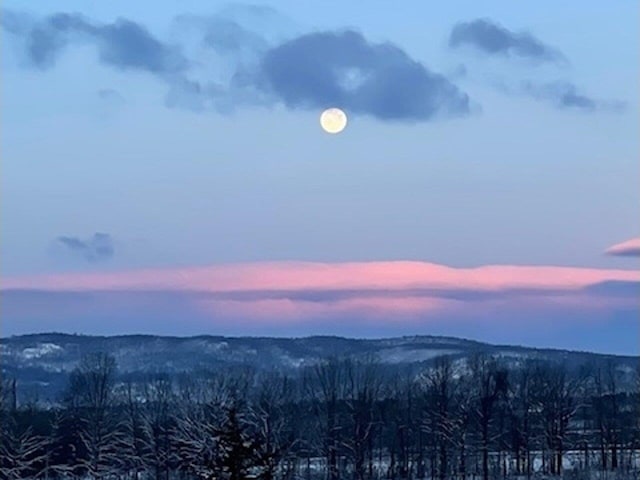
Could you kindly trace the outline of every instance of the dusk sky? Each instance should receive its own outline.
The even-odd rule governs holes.
[[[39,332],[276,335],[334,334],[361,337],[424,334],[452,335],[492,342],[640,354],[640,216],[638,4],[634,1],[569,3],[441,2],[406,1],[397,9],[382,1],[356,2],[275,0],[268,3],[87,1],[43,2],[5,0],[2,5],[1,164],[0,177],[1,335]],[[318,126],[320,113],[331,106],[344,109],[350,122],[342,134],[328,135]]]

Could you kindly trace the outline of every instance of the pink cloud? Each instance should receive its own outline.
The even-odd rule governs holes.
[[[94,332],[108,334],[132,332],[183,334],[280,335],[342,334],[362,336],[424,333],[512,339],[529,339],[546,332],[553,339],[552,331],[573,335],[587,328],[598,329],[600,325],[614,325],[621,332],[634,328],[640,306],[635,289],[640,279],[640,272],[628,270],[534,266],[486,266],[475,268],[456,268],[421,262],[369,262],[353,263],[270,262],[260,263],[106,273],[49,275],[2,279],[2,335],[46,331]],[[620,333],[623,341],[628,333]]]
[[[221,292],[264,291],[348,290],[465,289],[488,291],[511,289],[579,289],[592,284],[609,281],[640,281],[640,271],[544,266],[519,266],[501,265],[472,268],[456,268],[424,262],[393,261],[389,262],[331,263],[296,262],[272,262],[220,265],[188,268],[129,271],[112,273],[68,274],[5,278],[0,285],[2,289],[37,289],[53,291],[80,291],[153,290]]]
[[[637,237],[614,245],[608,248],[604,253],[615,256],[640,256],[640,237]]]
[[[275,262],[105,273],[49,275],[3,279],[4,317],[16,330],[22,321],[44,322],[53,316],[75,321],[99,318],[109,322],[139,319],[176,325],[191,322],[232,331],[268,331],[279,328],[329,328],[338,330],[356,325],[390,328],[423,328],[427,325],[466,323],[472,326],[488,320],[495,323],[500,318],[520,324],[523,317],[541,319],[596,315],[605,319],[619,311],[638,311],[637,297],[613,294],[606,288],[619,282],[640,282],[640,271],[578,268],[544,266],[486,266],[475,268],[456,268],[422,262],[395,261],[350,263]],[[592,291],[589,286],[604,287]]]

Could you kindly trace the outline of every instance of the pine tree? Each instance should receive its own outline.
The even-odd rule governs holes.
[[[256,439],[251,437],[244,424],[244,417],[239,411],[238,406],[234,403],[227,409],[223,424],[220,429],[219,442],[222,475],[228,480],[245,480],[251,478],[255,478],[255,468],[257,465],[257,459],[256,454],[257,448]]]

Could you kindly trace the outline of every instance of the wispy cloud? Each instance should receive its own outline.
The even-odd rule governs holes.
[[[625,106],[624,102],[616,101],[607,101],[594,98],[582,93],[573,83],[556,81],[554,82],[538,84],[533,82],[524,82],[522,88],[524,93],[536,99],[549,102],[559,109],[570,109],[588,112],[601,111],[618,112],[624,110]]]
[[[450,48],[471,47],[489,56],[528,60],[529,65],[548,63],[559,65],[568,65],[568,60],[559,50],[546,44],[529,32],[514,32],[488,19],[478,19],[468,22],[460,22],[453,27],[449,39]],[[504,80],[494,84],[501,92],[527,96],[536,100],[550,104],[559,110],[570,110],[584,112],[620,112],[626,109],[625,101],[605,100],[594,97],[582,91],[573,82],[564,80],[542,81],[528,79],[517,83]]]
[[[113,257],[115,253],[114,243],[111,235],[104,233],[96,233],[88,239],[81,239],[77,237],[67,236],[61,236],[56,239],[58,243],[66,248],[70,252],[77,257],[89,262],[94,262],[107,260]]]
[[[488,19],[477,19],[469,22],[460,22],[453,27],[449,38],[449,47],[458,48],[464,46],[469,46],[479,50],[489,55],[496,55],[513,58],[518,57],[541,62],[566,63],[566,59],[560,51],[547,45],[529,32],[514,32]]]
[[[606,254],[615,256],[640,257],[640,236],[614,245],[608,248],[605,252]]]

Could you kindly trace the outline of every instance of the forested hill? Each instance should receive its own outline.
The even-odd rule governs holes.
[[[358,339],[324,336],[300,338],[230,337],[213,336],[175,337],[145,335],[93,336],[48,333],[17,336],[0,339],[0,347],[2,370],[5,377],[16,378],[23,392],[36,396],[41,400],[55,398],[67,382],[68,375],[85,355],[101,351],[115,358],[119,374],[133,376],[159,372],[173,373],[188,372],[192,374],[238,365],[248,366],[260,370],[275,370],[292,373],[330,358],[346,358],[378,362],[389,367],[417,371],[429,367],[435,357],[446,355],[462,362],[467,358],[482,353],[501,358],[506,364],[517,365],[528,359],[548,360],[561,363],[572,369],[587,366],[593,367],[613,363],[620,371],[625,383],[633,381],[639,358],[549,349],[537,349],[515,346],[499,346],[451,337],[421,336],[381,339]]]

